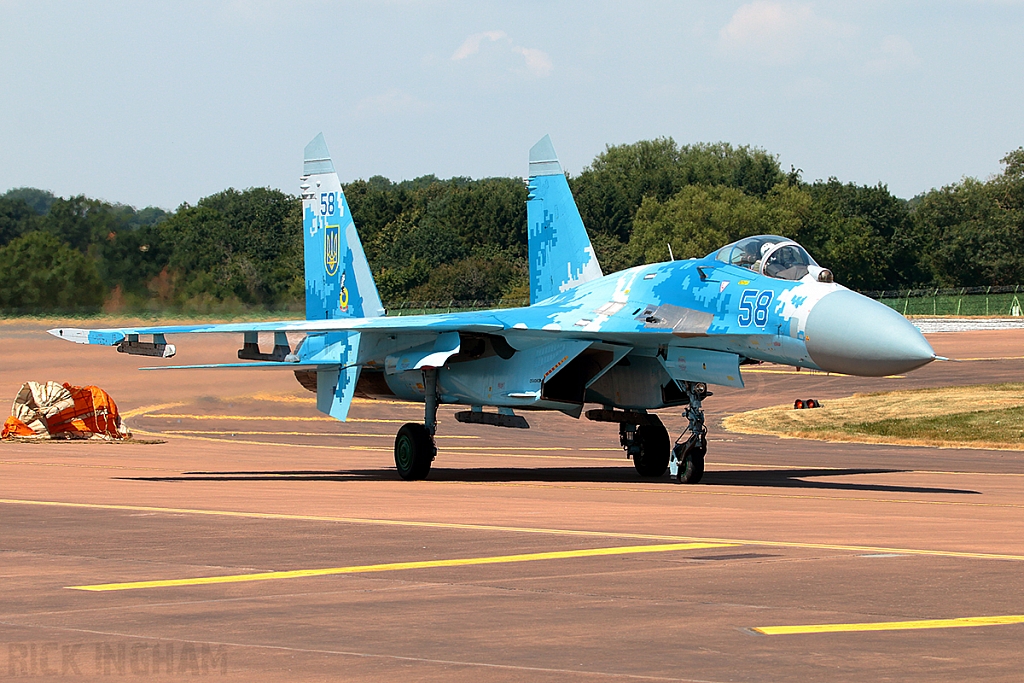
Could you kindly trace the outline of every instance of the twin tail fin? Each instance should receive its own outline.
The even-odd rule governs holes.
[[[303,205],[304,257],[307,320],[323,320],[350,317],[374,317],[384,315],[384,310],[337,174],[323,136],[319,134],[305,148],[301,189]]]
[[[555,153],[550,137],[546,135],[530,149],[529,198],[527,204],[530,300],[532,304],[573,288],[580,284],[600,278],[603,274],[563,171]]]

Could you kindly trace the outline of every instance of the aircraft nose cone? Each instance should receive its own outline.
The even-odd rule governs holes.
[[[935,353],[918,329],[905,318],[890,307],[849,290],[838,290],[827,295],[815,304],[809,313],[805,329],[805,342],[811,359],[823,370],[861,376],[882,376],[906,372],[922,366],[935,359]]]

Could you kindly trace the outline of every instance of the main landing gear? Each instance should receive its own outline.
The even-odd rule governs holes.
[[[627,457],[631,457],[639,476],[653,478],[662,476],[668,467],[669,461],[670,438],[667,430],[661,422],[657,415],[643,414],[644,421],[639,425],[623,422],[619,423],[620,444],[626,451]]]
[[[705,383],[683,382],[679,384],[690,402],[683,416],[688,419],[688,426],[676,441],[675,446],[671,445],[668,432],[658,416],[641,411],[615,410],[608,406],[603,409],[586,411],[586,417],[594,421],[619,423],[620,444],[640,476],[651,478],[661,477],[668,470],[677,483],[698,484],[704,473],[704,460],[707,450],[706,426],[701,401],[711,395]]]
[[[697,484],[704,474],[704,460],[707,450],[707,433],[702,405],[703,399],[711,395],[705,383],[682,382],[682,387],[689,399],[689,404],[684,415],[689,421],[687,429],[678,437],[672,450],[669,465],[670,473],[677,483]]]
[[[436,429],[436,418],[438,406],[437,385],[437,369],[430,368],[423,371],[425,395],[425,424],[407,423],[399,430],[395,443],[395,462],[400,478],[407,480],[426,479],[437,452],[434,436]]]

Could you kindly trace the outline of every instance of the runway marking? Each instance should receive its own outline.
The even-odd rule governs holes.
[[[280,571],[176,579],[70,586],[65,588],[85,591],[100,592],[155,588],[206,585],[327,576],[334,575],[372,573],[446,567],[457,567],[553,560],[655,553],[714,548],[735,547],[736,544],[691,542],[653,545],[626,546],[481,557],[402,562],[327,568]]]
[[[535,527],[523,527],[477,524],[385,519],[268,513],[111,504],[104,504],[16,499],[0,499],[0,504],[39,506],[177,514],[291,521],[309,521],[420,528],[429,528],[586,537],[643,540],[682,543],[714,543],[770,547],[850,551],[858,553],[887,553],[968,559],[986,559],[1012,561],[1024,561],[1023,555],[857,545],[751,539],[700,537]]]
[[[152,418],[167,419],[214,420],[266,421],[328,422],[335,423],[340,421],[328,416],[249,416],[210,414],[159,413],[149,412],[137,416]],[[409,420],[399,419],[361,418],[348,418],[345,422],[380,423],[397,423],[404,424]]]
[[[1001,357],[992,357],[970,358],[961,358],[951,359],[954,360],[963,362],[970,361],[989,361],[1012,360],[1024,360],[1024,356],[1005,356]]]
[[[283,446],[287,449],[315,449],[329,451],[366,451],[376,453],[391,453],[395,450],[391,446],[369,445],[326,445],[322,443],[290,443],[286,441],[260,441],[237,438],[226,439],[209,436],[193,436],[186,434],[173,434],[177,438],[184,438],[196,441],[212,441],[216,443],[233,443],[245,445],[262,445]],[[600,461],[623,462],[623,458],[599,458],[580,456],[542,456],[514,453],[476,454],[481,458],[514,458],[537,459],[580,460],[591,462]],[[148,436],[168,436],[167,432],[152,431],[132,426],[132,431],[137,434],[144,434]],[[454,451],[458,450],[458,446],[445,446],[439,452]],[[477,451],[483,449],[467,449],[471,451]],[[585,451],[589,449],[577,449],[577,451]],[[594,449],[599,452],[606,449]],[[475,455],[473,454],[456,454],[460,455]]]
[[[958,628],[1016,624],[1024,623],[1024,615],[1007,615],[1005,616],[990,616],[943,619],[863,623],[754,627],[751,630],[767,635],[780,635],[857,632],[905,630]]]
[[[165,410],[176,408],[187,404],[184,402],[174,402],[176,403],[171,403],[145,406],[121,412],[120,414],[123,420],[145,414],[152,411]]]
[[[26,461],[2,460],[0,465],[22,465],[52,467],[69,467],[91,469],[135,470],[146,471],[175,471],[167,467],[126,466],[120,465],[92,465],[77,463],[70,463]]]
[[[351,433],[268,431],[210,430],[165,430],[160,432],[144,431],[139,433],[183,436],[188,435],[220,435],[229,436],[237,434],[246,435],[327,436],[373,438],[394,438],[392,434]],[[582,448],[560,447],[527,447],[505,446],[498,447],[476,446],[449,446],[439,450],[450,451],[493,451],[506,450],[556,452],[620,452],[622,448]],[[434,439],[447,439],[478,440],[484,437],[468,435],[436,435]],[[257,442],[269,445],[285,445],[280,442]],[[625,458],[611,458],[605,460],[625,461]],[[289,444],[297,446],[303,446],[306,444]],[[225,439],[214,439],[219,442]],[[589,460],[598,458],[585,458]]]
[[[735,491],[721,491],[709,490],[706,486],[699,489],[686,489],[686,495],[705,496],[746,497],[780,499],[879,503],[994,508],[1024,508],[1024,504],[1004,503],[975,503],[960,501],[897,499],[847,496],[801,495],[774,493],[750,493]],[[645,493],[676,494],[676,487],[659,486],[655,488],[615,487],[605,486],[582,486],[524,482],[485,482],[433,481],[438,485],[490,486],[505,487],[545,488],[588,491],[607,491]]]
[[[1022,472],[993,472],[929,470],[907,469],[897,467],[891,468],[882,466],[875,468],[868,467],[862,469],[880,469],[893,471],[881,472],[876,474],[917,474],[940,475],[953,475],[960,476],[964,475],[979,476],[1006,476],[1015,477],[1024,476]],[[848,468],[840,468],[832,466],[814,466],[790,464],[773,464],[714,462],[713,466],[732,467],[743,467],[761,469],[790,469],[824,471],[835,471],[840,472]]]
[[[384,438],[393,439],[394,435],[390,433],[379,434],[367,433],[327,432],[264,431],[214,430],[166,430],[158,433],[169,435],[216,435],[233,436],[237,434],[244,435],[277,435],[323,437],[348,437],[371,438]],[[435,435],[433,439],[451,439],[474,440],[483,438],[479,436],[463,435]]]
[[[361,445],[338,445],[308,444],[268,441],[217,438],[185,434],[175,434],[175,438],[221,443],[278,447],[375,452],[392,452],[394,448],[388,447]],[[515,453],[480,453],[478,457],[490,457],[560,459],[565,459],[589,461],[607,461],[622,462],[624,458],[603,458],[597,457],[564,455],[556,456],[538,455]],[[132,426],[133,433],[142,435],[155,436],[169,436],[168,432],[162,431],[151,431]],[[620,449],[592,449],[588,448],[570,449],[565,450],[586,451],[616,451]],[[496,447],[465,447],[466,450],[483,450]],[[521,448],[515,450],[555,450],[552,448]],[[441,452],[457,450],[461,447],[444,447]]]

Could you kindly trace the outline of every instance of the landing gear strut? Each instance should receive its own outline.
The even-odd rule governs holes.
[[[706,428],[702,400],[711,395],[704,383],[682,382],[682,387],[689,399],[689,404],[683,416],[687,418],[689,423],[687,428],[677,439],[669,463],[670,473],[677,483],[697,484],[704,474],[704,460],[707,450]]]
[[[406,480],[425,479],[430,471],[432,462],[436,456],[436,447],[433,436],[436,430],[436,418],[438,406],[437,385],[437,369],[430,368],[423,371],[425,395],[425,424],[407,423],[399,430],[395,443],[395,462],[400,477]]]

